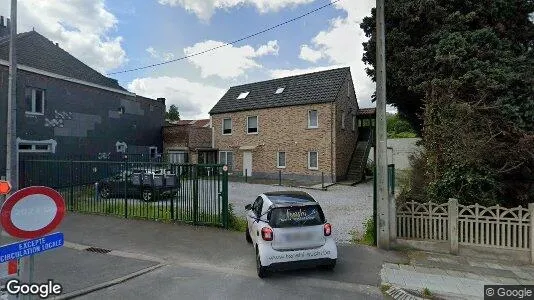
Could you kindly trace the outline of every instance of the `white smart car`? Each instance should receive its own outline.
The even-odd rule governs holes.
[[[318,266],[328,269],[332,269],[336,266],[337,254],[337,247],[332,237],[332,227],[326,220],[320,205],[307,193],[294,191],[285,191],[281,192],[271,192],[260,194],[253,204],[245,205],[247,222],[246,240],[254,246],[256,257],[257,273],[260,278],[265,277],[268,271],[313,266]]]

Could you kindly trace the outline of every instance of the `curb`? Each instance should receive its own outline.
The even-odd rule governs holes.
[[[162,267],[165,264],[157,264],[159,265],[152,266],[130,274],[122,277],[117,278],[113,280],[99,284],[86,288],[66,294],[51,298],[54,299],[60,300],[65,299],[71,299],[80,296],[88,294],[92,292],[106,288],[129,280],[135,278]]]

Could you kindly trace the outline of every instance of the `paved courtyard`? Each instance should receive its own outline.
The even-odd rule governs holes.
[[[333,234],[336,241],[340,243],[348,243],[351,237],[349,233],[351,230],[355,229],[361,232],[363,229],[363,222],[372,216],[373,208],[373,186],[372,182],[363,183],[356,186],[350,186],[336,185],[329,187],[327,191],[308,189],[284,187],[269,185],[229,182],[229,202],[233,205],[235,213],[239,216],[245,216],[245,211],[244,206],[254,201],[258,194],[265,192],[287,190],[292,190],[305,191],[315,198],[321,205],[328,221],[333,225]]]

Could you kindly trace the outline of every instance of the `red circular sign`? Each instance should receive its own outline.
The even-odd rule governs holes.
[[[12,236],[20,238],[36,238],[45,235],[55,229],[62,220],[65,214],[65,206],[63,197],[56,191],[48,187],[38,186],[34,186],[19,190],[10,196],[4,203],[0,211],[0,219],[2,227]]]

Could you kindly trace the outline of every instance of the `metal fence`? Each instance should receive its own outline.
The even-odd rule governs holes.
[[[138,218],[165,221],[179,221],[195,224],[228,227],[228,175],[223,165],[215,164],[210,165],[172,164],[157,162],[140,162],[122,161],[118,162],[102,161],[46,160],[31,159],[20,161],[20,187],[37,186],[47,186],[55,189],[62,194],[70,211],[122,216],[126,218]]]

